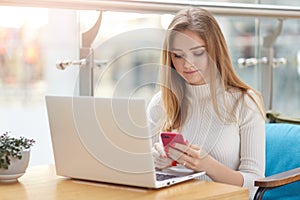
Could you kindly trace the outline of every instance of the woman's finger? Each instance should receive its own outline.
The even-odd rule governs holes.
[[[159,143],[155,143],[154,146],[157,151],[161,157],[166,158],[167,156],[164,150],[163,145]]]
[[[176,149],[177,149],[194,158],[199,158],[206,154],[206,152],[198,146],[196,145],[191,144],[187,146],[188,145],[178,144],[180,143],[176,143],[172,146]]]
[[[179,163],[181,162],[179,162],[181,157],[186,155],[185,154],[185,153],[177,149],[170,147],[168,152],[168,156],[173,160],[178,161]]]
[[[195,150],[200,150],[202,149],[198,146],[193,144],[190,144],[189,147]]]
[[[152,156],[155,158],[159,158],[160,156],[159,152],[154,148],[156,147],[152,147]]]
[[[162,158],[160,157],[154,160],[155,166],[156,167],[160,169],[162,169],[172,166],[172,162],[173,162],[171,159],[167,158]]]

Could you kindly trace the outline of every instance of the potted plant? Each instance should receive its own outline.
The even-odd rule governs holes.
[[[29,163],[30,153],[30,148],[34,145],[35,141],[36,140],[26,138],[21,136],[22,137],[17,138],[9,136],[7,131],[4,134],[0,135],[0,182],[13,182],[15,181],[24,174],[27,168]]]

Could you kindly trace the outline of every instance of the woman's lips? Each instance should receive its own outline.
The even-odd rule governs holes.
[[[194,70],[192,71],[184,71],[184,73],[188,74],[192,74],[198,72],[198,70]]]

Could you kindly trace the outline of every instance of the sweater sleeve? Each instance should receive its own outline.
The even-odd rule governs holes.
[[[246,94],[244,98],[245,101],[243,105],[241,105],[239,127],[240,125],[241,150],[239,171],[243,176],[244,180],[243,187],[249,188],[250,194],[251,199],[252,199],[258,187],[254,187],[254,181],[264,177],[265,167],[265,120],[261,115],[254,101]],[[252,92],[250,95],[254,95]]]

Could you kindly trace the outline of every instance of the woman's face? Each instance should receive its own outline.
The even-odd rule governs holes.
[[[209,82],[209,71],[208,62],[209,58],[208,54],[206,50],[206,44],[197,34],[192,31],[188,30],[184,30],[175,34],[173,42],[171,48],[171,59],[174,66],[178,74],[188,83],[192,85],[200,85],[205,84]]]

